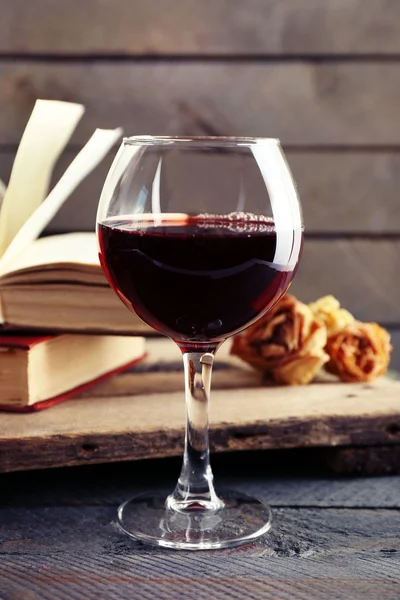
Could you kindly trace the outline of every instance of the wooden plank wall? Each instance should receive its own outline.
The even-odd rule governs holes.
[[[36,97],[53,98],[82,102],[88,108],[84,119],[57,168],[57,178],[95,127],[123,126],[126,134],[214,134],[271,136],[280,138],[297,181],[304,208],[307,235],[304,257],[292,290],[306,301],[331,291],[362,320],[378,320],[392,331],[395,349],[392,364],[400,369],[400,276],[397,264],[400,247],[400,92],[400,2],[396,0],[206,0],[67,0],[0,0],[0,177],[7,179],[18,142]],[[69,229],[92,229],[97,201],[112,155],[80,187],[50,226],[53,232]]]

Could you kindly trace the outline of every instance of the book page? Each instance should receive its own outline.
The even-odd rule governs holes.
[[[64,174],[48,196],[23,225],[8,247],[0,261],[0,275],[12,269],[15,261],[23,251],[28,249],[31,244],[49,223],[62,205],[79,184],[101,161],[121,137],[122,129],[108,130],[97,129],[84,147],[75,158],[67,169]]]
[[[13,166],[8,187],[5,193],[0,212],[0,257],[4,255],[7,248],[17,233],[26,221],[44,199],[48,190],[54,165],[71,136],[84,111],[83,105],[59,101],[37,100],[20,142]]]
[[[0,178],[0,207],[1,209],[2,202],[6,191],[6,187],[3,181]]]
[[[77,232],[79,233],[61,234],[39,238],[32,243],[29,248],[29,252],[20,253],[9,266],[9,268],[3,270],[2,275],[28,269],[40,269],[41,266],[47,266],[61,264],[72,264],[96,267],[101,270],[99,262],[96,235],[94,232]]]

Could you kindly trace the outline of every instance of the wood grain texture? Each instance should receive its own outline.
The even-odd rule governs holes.
[[[342,448],[332,452],[328,448],[325,453],[325,459],[327,467],[331,472],[338,474],[346,474],[349,476],[356,476],[360,475],[369,476],[373,476],[385,474],[400,474],[400,446],[391,446],[388,445],[384,446],[350,448]]]
[[[365,321],[376,321],[384,323],[398,323],[400,319],[400,288],[398,281],[396,258],[400,251],[400,240],[316,240],[310,239],[305,241],[303,254],[298,271],[290,291],[304,302],[309,302],[327,293],[332,294],[359,319]]]
[[[387,380],[380,380],[372,384],[356,384],[324,383],[292,388],[278,387],[269,388],[255,387],[214,390],[211,414],[211,446],[214,451],[252,450],[299,447],[394,444],[400,443],[400,426],[398,408],[400,383]],[[182,451],[183,427],[182,392],[154,393],[154,383],[148,382],[148,388],[138,387],[139,395],[102,396],[94,391],[92,398],[78,398],[36,414],[3,414],[0,425],[0,472],[34,468],[180,455]],[[136,375],[124,375],[132,378],[128,387],[134,390]],[[118,377],[108,383],[108,391],[114,382],[118,390]],[[242,410],[246,401],[246,412]]]
[[[243,481],[244,473],[240,471],[230,485],[238,486],[242,490],[259,498],[273,506],[284,507],[356,508],[400,508],[400,499],[398,495],[400,488],[400,478],[392,476],[375,478],[361,477],[324,478],[323,476],[305,477],[301,475],[289,477],[284,473],[280,478],[270,478],[264,475],[258,466],[258,473],[252,471],[245,482]]]
[[[36,98],[51,98],[81,102],[87,107],[87,112],[74,137],[74,143],[84,143],[96,127],[123,127],[126,135],[141,134],[217,134],[279,137],[284,144],[398,144],[400,135],[398,108],[400,101],[400,82],[397,63],[349,63],[289,62],[284,64],[249,62],[223,62],[165,63],[143,62],[131,64],[105,61],[48,63],[4,60],[0,66],[0,138],[3,143],[18,143]]]
[[[297,152],[288,150],[286,154],[298,188],[303,207],[307,232],[330,233],[348,232],[363,233],[400,233],[400,204],[398,200],[398,189],[400,189],[400,153],[321,152]],[[93,230],[100,193],[115,153],[113,151],[93,173],[88,176],[59,212],[48,229],[53,232],[72,230]],[[2,151],[0,155],[0,176],[3,181],[8,181],[12,166],[14,152]],[[53,183],[57,182],[77,153],[70,149],[63,154],[55,169]]]
[[[311,556],[315,559],[341,554],[347,548],[350,555],[358,552],[388,548],[400,550],[400,542],[397,535],[397,529],[400,524],[400,511],[396,509],[337,509],[288,508],[275,508],[275,523],[274,530],[256,543],[240,549],[222,552],[222,557],[262,557],[261,563],[269,564],[269,558],[304,557]],[[116,506],[100,507],[63,507],[1,508],[0,516],[2,544],[0,552],[3,561],[11,551],[16,556],[26,555],[31,558],[48,556],[57,549],[57,554],[72,552],[81,556],[87,551],[93,556],[97,554],[99,561],[118,556],[135,556],[140,566],[140,558],[149,560],[162,556],[164,565],[175,562],[178,553],[147,549],[146,553],[140,551],[141,545],[129,541],[111,526],[115,518]],[[195,562],[200,553],[181,551],[181,555],[190,558]],[[195,563],[190,571],[195,572]]]
[[[393,600],[399,590],[400,546],[396,532],[400,524],[399,510],[299,509],[275,509],[274,528],[269,534],[254,544],[217,553],[166,552],[161,550],[145,548],[128,540],[113,527],[116,507],[58,508],[49,507],[45,509],[0,510],[0,518],[2,534],[0,584],[6,599],[23,597],[32,600],[62,600],[73,597],[77,600],[94,600],[99,597],[167,600],[171,597],[190,600],[200,597],[222,600],[233,598],[244,600],[301,600],[316,599],[320,600],[354,598]]]
[[[394,370],[400,374],[400,329],[396,328],[397,329],[388,329],[391,336],[391,342],[393,349],[391,357],[390,368]]]
[[[116,0],[109,2],[98,0],[71,0],[67,3],[48,0],[2,0],[2,18],[0,22],[0,53],[88,54],[92,53],[140,55],[147,54],[190,54],[249,55],[269,54],[273,55],[351,53],[358,54],[371,53],[384,54],[400,52],[400,10],[396,0],[366,2],[362,0],[336,0],[332,2],[321,2],[317,0],[299,0],[287,2],[272,0],[247,0],[246,5],[239,0],[203,0],[200,4],[194,0],[145,0]]]
[[[50,556],[8,556],[3,559],[1,580],[4,600],[67,600],[72,597],[76,600],[97,600],[100,596],[120,600],[124,600],[128,597],[132,600],[169,600],[172,596],[178,600],[195,600],[200,597],[212,600],[298,600],[360,600],[393,600],[397,598],[399,586],[398,572],[399,568],[398,551],[388,540],[389,547],[364,551],[361,556],[356,554],[336,555],[311,561],[293,561],[297,556],[296,551],[288,557],[278,558],[269,557],[260,564],[258,555],[252,556],[242,563],[244,554],[240,553],[235,557],[218,557],[202,554],[203,559],[184,556],[169,558],[151,553],[130,553],[130,556],[100,557],[96,554],[54,553]],[[196,572],[190,568],[190,561],[197,568]],[[295,530],[298,522],[291,522]]]
[[[229,487],[257,497],[274,507],[365,508],[375,508],[400,509],[400,477],[389,476],[373,477],[336,477],[325,470],[315,469],[310,460],[311,450],[295,450],[213,454],[212,465],[217,486]],[[147,490],[156,490],[159,486],[172,487],[179,473],[181,457],[151,460],[71,467],[67,469],[55,469],[5,473],[1,475],[0,506],[9,508],[81,506],[117,506],[126,499]],[[288,461],[279,459],[288,454]]]
[[[242,600],[323,600],[340,599],[393,600],[397,595],[400,583],[400,545],[396,533],[400,525],[398,503],[400,478],[360,479],[288,478],[266,479],[260,471],[249,472],[244,463],[222,470],[222,480],[275,505],[273,529],[264,538],[244,547],[213,553],[168,552],[135,544],[115,528],[116,507],[124,499],[138,492],[151,481],[153,491],[166,474],[171,477],[168,492],[178,469],[168,469],[168,462],[139,463],[2,475],[0,492],[0,587],[2,597],[8,600],[23,598],[30,600],[96,600],[100,597],[121,600],[127,598],[165,600],[172,598],[194,600],[200,597],[221,600],[236,598]]]

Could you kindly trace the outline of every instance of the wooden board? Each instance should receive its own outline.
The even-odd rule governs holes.
[[[307,475],[309,463],[294,463],[290,472],[275,470],[279,475],[271,478],[270,472],[278,466],[272,457],[260,460],[267,453],[257,453],[259,463],[252,452],[247,461],[223,455],[214,458],[216,485],[228,485],[271,504],[273,512],[273,529],[253,544],[212,553],[170,552],[133,543],[115,527],[116,509],[121,502],[145,490],[152,492],[165,484],[166,494],[172,489],[179,471],[179,460],[146,461],[44,471],[2,474],[0,493],[0,594],[6,599],[28,598],[32,600],[94,600],[111,597],[115,600],[138,599],[167,600],[171,598],[197,600],[201,597],[217,600],[308,600],[337,599],[392,600],[398,597],[400,565],[400,540],[397,532],[400,525],[400,477],[358,478],[341,478]]]
[[[133,543],[115,527],[116,508],[121,502],[145,489],[151,492],[159,487],[160,476],[166,483],[166,491],[171,491],[180,465],[176,462],[165,469],[157,462],[103,465],[90,468],[3,474],[0,498],[0,590],[5,599],[25,598],[29,589],[29,600],[96,600],[101,597],[118,600],[151,598],[155,600],[211,598],[215,600],[306,600],[339,599],[392,600],[398,597],[400,565],[400,541],[397,532],[400,525],[399,497],[400,477],[368,478],[329,478],[281,473],[279,478],[268,477],[268,464],[255,472],[224,459],[215,481],[255,496],[273,506],[273,529],[253,544],[213,553],[170,552]]]
[[[400,239],[348,239],[338,240],[306,239],[300,265],[291,290],[296,295],[304,302],[309,302],[327,293],[334,294],[359,320],[387,323],[400,323],[400,287],[398,283],[398,270],[395,258],[400,253]]]
[[[213,454],[212,464],[217,484],[239,488],[258,497],[273,507],[302,507],[364,509],[382,508],[400,510],[400,478],[388,475],[379,477],[338,477],[329,472],[325,475],[310,462],[310,457],[321,452],[321,447],[314,450],[303,450],[269,451]],[[21,508],[25,506],[48,507],[116,506],[133,495],[153,488],[173,486],[181,465],[181,457],[177,458],[100,464],[38,471],[17,471],[1,474],[0,507]],[[286,456],[290,457],[286,463],[282,458]]]
[[[36,98],[51,98],[81,102],[87,107],[87,112],[73,139],[76,144],[85,142],[96,127],[123,127],[126,135],[143,134],[197,134],[267,136],[280,138],[284,144],[337,144],[398,145],[400,137],[398,110],[400,103],[400,83],[398,63],[391,61],[382,63],[348,62],[329,63],[294,61],[284,63],[247,61],[235,63],[230,61],[160,62],[63,61],[59,62],[3,60],[0,65],[0,138],[3,144],[18,144]]]
[[[396,193],[400,187],[400,152],[368,152],[308,151],[298,152],[289,148],[286,153],[292,172],[297,184],[304,212],[307,233],[344,233],[391,234],[400,232],[400,204]],[[71,230],[93,230],[100,193],[115,153],[113,151],[93,173],[89,175],[56,216],[49,228],[52,232]],[[0,175],[3,181],[8,181],[15,151],[0,151]],[[70,148],[63,155],[56,167],[53,182],[57,182],[76,154],[76,150]],[[201,181],[197,181],[197,187],[201,186]]]
[[[247,0],[244,7],[242,0],[154,0],[115,0],[109,3],[102,0],[70,0],[66,3],[51,0],[3,0],[0,24],[0,53],[100,54],[147,55],[165,54],[248,55],[271,54],[276,55],[340,53],[361,55],[367,53],[386,54],[400,52],[400,8],[396,0],[387,1],[383,4],[377,0],[336,0],[332,2],[317,0],[291,0],[284,2],[273,0]]]
[[[400,373],[400,330],[397,326],[397,328],[390,330],[389,328],[389,332],[391,336],[391,343],[393,347],[391,362],[391,368],[399,373]]]
[[[195,600],[199,598],[251,600],[320,600],[336,599],[393,600],[399,596],[400,545],[397,531],[400,525],[400,511],[383,509],[367,510],[300,508],[275,508],[273,529],[254,544],[218,552],[170,552],[135,544],[115,527],[116,506],[82,506],[74,508],[49,506],[17,509],[5,508],[1,511],[2,531],[0,586],[5,599],[24,598],[31,600],[96,600],[100,597],[124,600],[128,597],[133,600],[167,600],[172,597],[182,600]]]
[[[177,349],[170,342],[154,342],[150,373],[143,364],[137,372],[116,377],[83,398],[71,400],[48,410],[34,414],[2,414],[0,422],[0,471],[6,471],[111,461],[162,457],[179,455],[182,451],[184,417],[182,375],[166,365],[175,362]],[[260,385],[260,376],[247,368],[238,367],[239,361],[234,360],[226,369],[216,369],[211,411],[211,445],[214,452],[300,447],[400,445],[400,383],[382,379],[372,384],[346,384],[325,382],[304,387],[267,387]],[[228,358],[225,351],[221,357],[222,362]]]

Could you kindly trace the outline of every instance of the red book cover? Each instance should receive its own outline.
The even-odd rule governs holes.
[[[0,335],[0,346],[5,347],[12,347],[26,349],[28,350],[34,346],[38,344],[49,340],[57,336],[52,335],[36,335],[17,334],[13,335]]]
[[[25,413],[28,412],[33,412],[51,407],[65,400],[67,400],[88,390],[105,381],[115,375],[124,372],[145,358],[148,354],[144,353],[143,355],[130,362],[115,369],[105,373],[94,379],[79,385],[78,386],[59,395],[41,401],[31,405],[24,406],[0,405],[0,411]],[[8,336],[0,335],[0,347],[12,347],[26,349],[28,350],[37,344],[54,338],[56,336],[34,336],[18,335]]]

